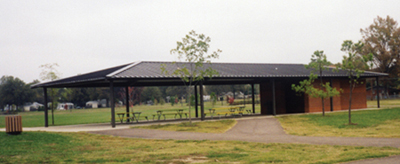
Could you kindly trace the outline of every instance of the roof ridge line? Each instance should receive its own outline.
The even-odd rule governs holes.
[[[251,63],[239,62],[235,63],[237,62],[232,63],[226,62],[221,62],[215,61],[208,64],[234,64],[249,65],[247,64],[252,65],[266,65],[264,64],[273,65],[305,65],[307,64],[299,63]],[[178,63],[189,63],[191,62],[181,61],[141,61],[144,63],[173,63],[173,62]],[[202,64],[207,64],[206,62]]]
[[[121,72],[126,70],[142,62],[143,61],[139,61],[135,62],[125,67],[115,71],[105,76],[107,77],[111,77],[119,73],[121,73]]]

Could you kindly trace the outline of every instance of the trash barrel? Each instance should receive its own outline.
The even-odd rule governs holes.
[[[6,116],[5,118],[6,132],[7,134],[11,134],[16,135],[21,133],[22,131],[22,117],[19,115],[15,116]]]

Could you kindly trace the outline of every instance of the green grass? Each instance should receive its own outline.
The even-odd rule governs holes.
[[[75,109],[71,111],[61,111],[55,110],[54,117],[55,126],[64,125],[86,124],[95,123],[109,123],[111,119],[111,108],[101,108],[97,109]],[[150,106],[146,105],[136,106],[130,108],[131,111],[142,112],[141,116],[149,116],[150,119],[152,119],[152,114],[156,114],[156,110],[179,109],[184,109],[188,112],[188,106],[182,105],[180,104],[172,106],[169,104],[165,104],[163,105],[156,105]],[[44,126],[44,111],[38,112],[21,112],[18,114],[22,116],[22,121],[23,127],[40,127]],[[5,115],[0,115],[0,128],[5,127]],[[208,109],[213,107],[210,102],[205,102],[205,113],[209,113]],[[116,108],[116,113],[126,111],[125,107]],[[222,106],[221,102],[217,102],[214,107],[227,106],[225,101]],[[52,126],[51,124],[52,122],[51,111],[49,111],[49,125]],[[193,106],[191,109],[192,118],[196,117],[195,116],[195,111]],[[258,104],[256,107],[256,113],[260,113],[260,107]],[[166,119],[172,119],[175,117],[172,115],[168,115]],[[246,109],[251,109],[251,105],[246,105]],[[116,122],[120,121],[116,115]]]
[[[387,99],[383,100],[380,100],[380,104],[381,108],[392,107],[400,107],[400,100],[398,99]],[[368,100],[367,102],[367,106],[370,107],[377,107],[377,100]]]
[[[198,132],[205,133],[223,133],[225,132],[234,126],[237,122],[236,120],[223,120],[219,121],[210,121],[196,122],[191,124],[187,122],[185,122],[177,124],[154,125],[146,126],[140,126],[132,127],[132,128],[153,129],[161,130],[176,131]]]
[[[400,108],[392,108],[394,109],[371,110],[358,111],[354,110],[352,112],[352,122],[357,125],[348,125],[348,112],[343,112],[329,113],[324,117],[320,114],[314,114],[294,115],[277,117],[281,123],[286,132],[293,135],[314,136],[336,136],[359,137],[400,137]]]
[[[156,140],[124,138],[83,133],[59,133],[37,132],[24,132],[20,135],[15,136],[0,132],[0,163],[181,163],[198,162],[202,161],[206,163],[312,163],[336,163],[371,158],[383,157],[400,154],[400,149],[388,147],[363,147],[341,146],[317,145],[295,144],[268,144],[233,141],[217,141],[201,140],[197,141],[181,140]]]

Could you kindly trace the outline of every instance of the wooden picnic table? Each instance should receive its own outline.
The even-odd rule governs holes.
[[[185,114],[186,114],[186,118],[187,116],[187,114],[183,112],[185,110],[183,109],[169,109],[167,110],[158,110],[157,113],[158,120],[160,120],[162,115],[163,117],[164,115],[164,120],[166,120],[166,115],[176,115],[174,116],[175,120],[177,115],[178,116],[179,114],[180,118],[181,119],[182,119],[182,115]],[[175,111],[173,112],[171,114],[171,111]],[[154,117],[153,115],[153,119],[154,121]]]
[[[218,114],[216,115],[220,115],[224,114],[226,117],[229,113],[229,115],[239,114],[242,115],[243,113],[243,111],[245,107],[243,106],[225,106],[227,107],[222,107],[209,109],[210,114],[213,119],[213,115]],[[222,111],[220,110],[225,110],[225,111],[227,110],[228,112],[217,112],[216,114],[216,111]]]
[[[121,113],[116,113],[122,124],[124,120],[128,120],[129,119],[133,121],[136,120],[136,122],[138,122],[140,117],[141,112],[119,112]],[[130,114],[132,114],[132,116],[127,116]],[[125,119],[125,114],[127,115]]]

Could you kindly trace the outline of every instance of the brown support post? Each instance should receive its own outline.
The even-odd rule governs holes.
[[[380,108],[380,104],[379,89],[379,77],[376,77],[376,81],[377,85],[376,89],[377,101],[377,107]]]
[[[333,110],[333,98],[331,95],[330,100],[330,106],[332,112]],[[330,81],[330,87],[333,87],[332,80],[331,78]]]
[[[110,93],[111,109],[111,122],[112,128],[115,128],[116,124],[115,123],[115,110],[114,95],[114,89],[113,82],[114,81],[110,80]]]
[[[197,89],[197,85],[194,85],[194,91],[195,97],[194,95],[195,99],[195,105],[194,103],[195,109],[195,117],[198,118],[198,102]],[[189,100],[190,102],[190,97]]]
[[[254,88],[254,84],[255,83],[251,84],[252,94],[252,109],[254,115],[255,112],[255,99]]]
[[[201,81],[199,86],[200,94],[200,99],[201,113],[201,120],[203,121],[205,119],[204,114],[204,107],[203,92],[203,85]]]
[[[272,79],[272,91],[273,105],[273,115],[276,116],[276,104],[275,89],[275,79]]]
[[[45,127],[48,127],[48,101],[47,92],[47,88],[45,87],[43,87],[44,93],[44,115],[45,123]]]
[[[130,115],[129,114],[130,110],[129,112],[129,97],[128,86],[125,87],[126,101],[126,108],[127,118],[129,118]],[[130,120],[131,119],[127,119],[127,122],[130,122]]]

